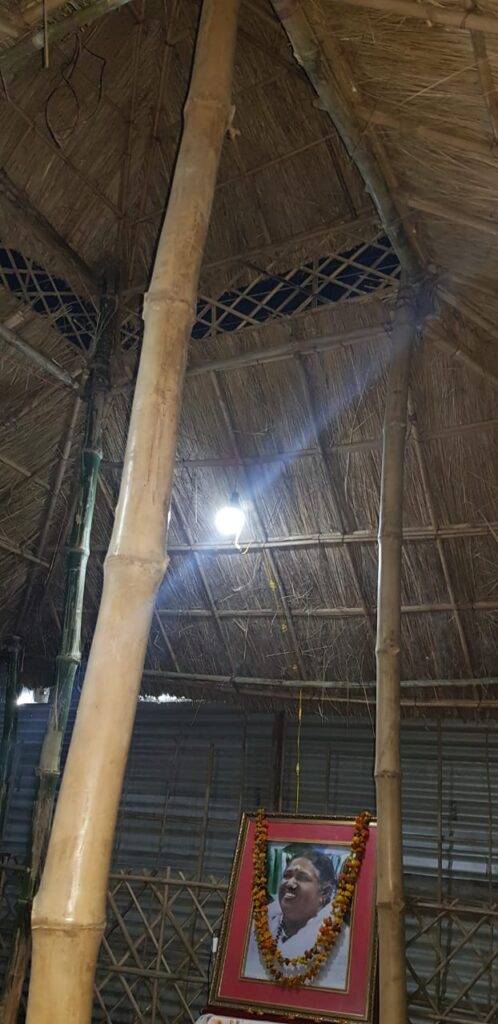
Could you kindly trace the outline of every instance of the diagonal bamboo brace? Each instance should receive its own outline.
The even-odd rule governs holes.
[[[224,133],[229,118],[238,0],[204,0],[180,150],[144,313],[144,337],[113,534],[105,565],[103,594],[76,721],[53,826],[44,873],[32,914],[33,956],[27,1015],[28,1024],[88,1024],[91,1018],[95,965],[104,926],[106,888],[116,818],[156,592],[166,568],[165,539],[188,343],[195,307],[198,281]]]

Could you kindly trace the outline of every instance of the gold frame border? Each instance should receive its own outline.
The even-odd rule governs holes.
[[[374,1002],[373,998],[377,959],[377,936],[374,889],[372,912],[373,927],[369,945],[369,965],[367,997],[365,1009],[366,1016],[361,1014],[316,1013],[305,1008],[294,1010],[273,1003],[255,1002],[239,998],[229,999],[220,995],[219,990],[224,971],[229,927],[231,920],[240,872],[241,860],[249,824],[256,819],[256,812],[242,812],[236,847],[228,887],[227,898],[218,945],[213,974],[209,990],[209,1013],[212,1007],[223,1015],[223,1007],[243,1010],[261,1018],[266,1010],[272,1015],[280,1016],[288,1020],[304,1019],[323,1024],[345,1024],[345,1022],[357,1022],[357,1024],[368,1024],[372,1014]],[[276,812],[267,813],[268,820],[320,823],[327,825],[354,825],[356,816],[351,818],[337,817],[324,817],[320,815],[285,814]],[[369,826],[376,829],[377,821],[373,817]]]

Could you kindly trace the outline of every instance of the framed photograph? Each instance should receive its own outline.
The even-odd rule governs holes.
[[[210,991],[210,1009],[229,1016],[265,1015],[335,1022],[371,1022],[376,956],[375,883],[376,825],[371,821],[353,890],[352,901],[340,923],[334,944],[313,975],[297,985],[288,985],[273,974],[262,952],[261,919],[253,902],[254,870],[254,846],[257,839],[257,816],[245,814],[242,820]],[[322,929],[336,928],[333,906],[346,881],[350,881],[348,863],[355,834],[355,819],[330,819],[277,815],[267,817],[266,859],[263,893],[265,930],[271,949],[279,951],[277,967],[285,975],[306,971],[312,950]]]

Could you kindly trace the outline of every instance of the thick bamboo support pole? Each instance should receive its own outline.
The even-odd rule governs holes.
[[[33,957],[27,1016],[28,1024],[88,1024],[91,1018],[94,967],[104,927],[106,887],[115,823],[156,592],[166,568],[165,538],[188,340],[194,315],[198,280],[222,143],[230,109],[231,80],[238,0],[204,0],[191,85],[185,111],[185,125],[149,291],[144,306],[144,336],[115,523],[105,567],[103,595],[72,740],[53,825],[42,882],[33,908]]]
[[[389,378],[384,423],[379,532],[377,639],[376,649],[377,671],[376,742],[375,774],[377,798],[378,832],[377,905],[379,934],[380,1024],[404,1024],[406,1020],[406,978],[402,847],[400,731],[401,583],[402,527],[404,455],[411,353],[416,329],[414,290],[401,288],[393,332],[392,360]]]

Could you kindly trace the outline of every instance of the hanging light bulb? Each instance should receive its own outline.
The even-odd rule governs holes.
[[[245,520],[245,515],[240,503],[240,499],[238,493],[234,491],[228,504],[217,511],[215,518],[215,524],[218,532],[225,536],[239,537]]]

